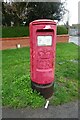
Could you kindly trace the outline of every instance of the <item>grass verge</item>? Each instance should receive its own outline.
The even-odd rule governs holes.
[[[3,106],[16,107],[23,107],[30,106],[34,108],[43,106],[45,102],[45,99],[41,96],[35,90],[34,94],[33,92],[30,85],[30,58],[29,47],[25,48],[23,48],[11,50],[3,50],[2,53],[2,62],[3,60],[2,69],[2,76],[3,80],[2,89],[2,100]],[[54,94],[52,97],[51,104],[56,105],[62,104],[66,102],[73,101],[71,100],[77,99],[78,95],[78,62],[77,64],[78,58],[78,47],[75,45],[71,43],[58,43],[56,49],[56,60],[55,75]]]

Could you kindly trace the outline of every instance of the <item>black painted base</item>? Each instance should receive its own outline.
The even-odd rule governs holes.
[[[50,98],[53,94],[53,88],[54,84],[52,83],[44,85],[38,84],[35,83],[31,81],[31,85],[32,89],[38,91],[36,92],[40,92],[41,95],[46,99]]]

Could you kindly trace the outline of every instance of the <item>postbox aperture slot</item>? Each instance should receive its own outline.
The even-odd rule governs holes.
[[[37,32],[53,32],[53,29],[38,29]]]

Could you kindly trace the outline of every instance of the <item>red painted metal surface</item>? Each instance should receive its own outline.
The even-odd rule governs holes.
[[[40,19],[42,20],[36,20],[30,23],[30,62],[31,74],[30,72],[31,76],[31,80],[36,83],[38,84],[42,84],[43,85],[48,84],[52,82],[54,82],[54,78],[55,66],[55,57],[56,41],[56,23],[52,20]]]

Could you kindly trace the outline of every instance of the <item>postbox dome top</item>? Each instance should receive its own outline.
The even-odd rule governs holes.
[[[39,20],[35,20],[30,23],[35,24],[43,24],[47,23],[56,25],[56,21],[55,23],[54,20],[48,19],[37,19]]]

